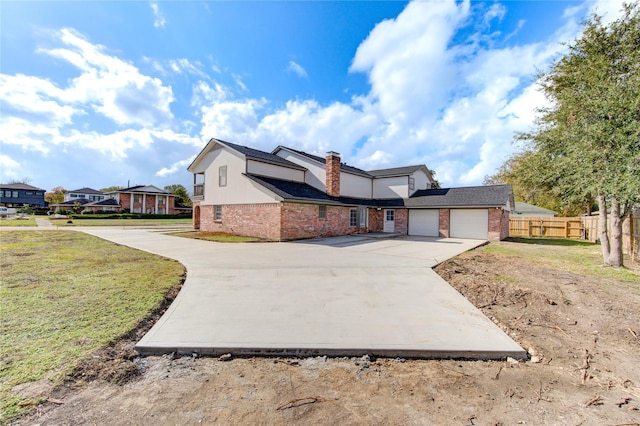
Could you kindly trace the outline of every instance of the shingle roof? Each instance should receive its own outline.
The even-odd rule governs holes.
[[[404,202],[406,207],[429,207],[433,208],[442,207],[497,207],[504,206],[509,202],[511,191],[511,185],[492,185],[486,186],[419,190]]]
[[[87,198],[78,198],[76,199],[65,201],[54,205],[67,206],[73,206],[77,204],[81,205],[85,205],[91,203],[91,201]]]
[[[274,154],[248,147],[227,142],[222,140],[216,139],[219,142],[243,154],[247,158],[274,164],[305,171],[306,169],[303,167]]]
[[[119,206],[119,204],[117,200],[113,198],[107,198],[102,200],[98,201],[91,202],[91,203],[87,205],[95,206]]]
[[[557,212],[537,206],[533,205],[523,202],[515,202],[514,213],[542,213],[551,214],[549,213],[557,214]]]
[[[424,165],[412,165],[414,166],[409,166],[392,168],[372,170],[367,171],[368,174],[374,177],[384,177],[404,175],[408,175],[424,167]]]
[[[113,192],[117,192],[122,193],[131,192],[150,193],[154,193],[170,195],[171,193],[158,188],[151,185],[139,185],[114,191]]]
[[[5,189],[25,190],[36,191],[46,191],[43,189],[39,188],[23,183],[12,183],[8,184],[0,184],[0,188]]]
[[[91,188],[85,187],[84,188],[68,191],[70,193],[78,193],[87,194],[104,195],[102,192]]]
[[[283,146],[279,146],[272,152],[276,152],[280,149],[286,149],[292,151],[323,164],[326,164],[326,158],[307,153],[306,152]],[[348,165],[342,162],[340,166],[341,167],[341,171],[350,173],[360,175],[367,177],[371,177],[368,172],[358,168]]]
[[[246,174],[247,177],[266,188],[270,191],[286,200],[301,201],[306,201],[319,203],[345,205],[354,206],[358,205],[375,207],[380,206],[402,206],[402,199],[382,200],[376,200],[347,197],[332,197],[312,186],[302,182],[288,181],[269,177]]]

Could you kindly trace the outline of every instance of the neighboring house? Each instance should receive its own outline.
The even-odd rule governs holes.
[[[125,209],[132,213],[161,214],[177,214],[184,211],[175,208],[175,195],[152,185],[139,185],[107,193],[106,195],[115,200],[120,209]]]
[[[46,203],[44,197],[46,190],[23,183],[13,183],[11,184],[0,184],[0,206],[9,207],[15,207],[19,208],[27,205],[33,207],[46,207]]]
[[[67,210],[72,210],[83,211],[87,210],[95,212],[119,212],[121,208],[117,201],[113,198],[107,198],[97,201],[92,201],[88,198],[74,198],[58,204],[52,204],[51,206],[54,210],[58,210],[62,209]]]
[[[105,194],[97,190],[90,188],[85,187],[77,190],[69,191],[64,194],[64,202],[69,201],[74,201],[80,199],[86,199],[90,201],[90,202],[101,201],[107,198]]]
[[[421,165],[366,171],[341,163],[339,154],[330,151],[324,158],[286,147],[280,146],[270,153],[212,138],[187,169],[194,174],[194,197],[193,216],[195,229],[261,237],[276,240],[287,240],[368,232],[389,232],[412,235],[488,239],[503,239],[509,235],[509,212],[514,204],[510,185],[487,186],[466,188],[432,189],[433,177],[426,166]]]
[[[515,208],[511,211],[511,215],[519,217],[554,217],[558,214],[555,211],[543,208],[523,202],[515,202]]]

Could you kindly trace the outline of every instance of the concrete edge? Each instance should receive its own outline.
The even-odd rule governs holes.
[[[135,349],[141,356],[149,356],[173,353],[181,355],[190,355],[195,354],[205,356],[218,356],[229,354],[239,357],[257,356],[308,357],[322,356],[335,357],[361,357],[365,355],[384,358],[400,358],[441,360],[445,359],[464,360],[480,360],[484,361],[497,360],[504,360],[509,357],[519,360],[528,360],[528,354],[524,349],[518,350],[496,351],[482,350],[478,351],[470,350],[424,349],[410,349],[330,348],[282,348],[272,347],[268,348],[252,347],[215,347],[177,346],[173,347],[136,345]]]

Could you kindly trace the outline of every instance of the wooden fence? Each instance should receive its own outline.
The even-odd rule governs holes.
[[[576,239],[595,242],[599,239],[598,230],[598,216],[593,216],[589,217],[510,217],[510,236]],[[640,217],[635,217],[631,216],[623,222],[623,253],[631,256],[632,260],[640,263]],[[609,229],[609,234],[611,231],[611,221],[608,221]]]

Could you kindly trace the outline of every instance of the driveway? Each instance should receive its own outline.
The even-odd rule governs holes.
[[[182,238],[144,230],[124,230],[109,228],[85,228],[81,230],[104,239],[178,260],[187,268],[187,278],[177,298],[163,316],[135,347],[144,354],[164,353],[239,354],[360,356],[364,354],[395,357],[496,359],[506,357],[525,358],[525,351],[431,269],[436,264],[479,245],[484,241],[411,237],[384,239],[355,236],[282,243],[219,243]]]

